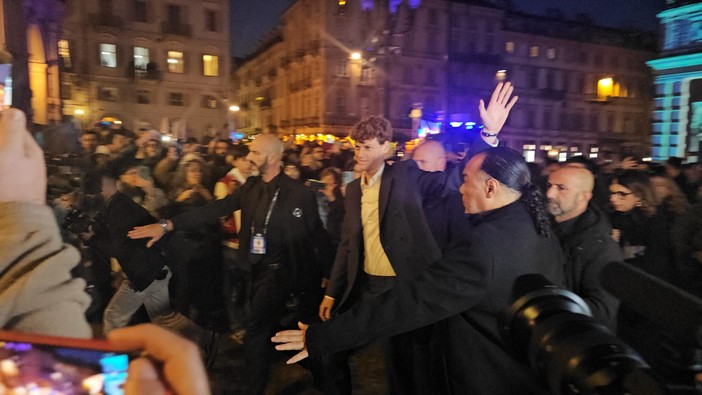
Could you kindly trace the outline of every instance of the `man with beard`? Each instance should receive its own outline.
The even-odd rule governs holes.
[[[594,179],[593,174],[583,168],[568,165],[549,174],[547,187],[548,209],[557,223],[556,231],[566,258],[564,273],[565,286],[583,298],[590,308],[595,319],[615,330],[619,301],[601,287],[599,278],[603,267],[610,262],[622,261],[621,251],[610,235],[612,230],[607,218],[596,206],[590,204],[593,195]]]
[[[147,245],[152,245],[166,233],[175,229],[183,230],[197,228],[205,224],[213,224],[241,208],[241,226],[239,234],[239,250],[240,260],[245,263],[250,273],[251,282],[249,299],[250,313],[245,325],[244,349],[247,369],[245,377],[247,387],[245,393],[259,394],[264,392],[272,356],[273,348],[268,341],[286,312],[286,303],[294,293],[299,301],[299,311],[312,316],[321,298],[320,286],[325,267],[332,264],[333,254],[328,236],[319,217],[315,197],[312,191],[282,173],[283,143],[272,135],[260,135],[250,145],[249,160],[259,171],[260,176],[250,177],[244,185],[225,198],[159,223],[135,228],[128,234],[132,239],[151,238]]]
[[[232,167],[228,164],[226,159],[230,152],[231,145],[231,141],[227,139],[219,139],[215,142],[213,151],[208,162],[212,175],[211,185],[208,185],[208,189],[212,191],[216,182],[222,178],[225,177]]]

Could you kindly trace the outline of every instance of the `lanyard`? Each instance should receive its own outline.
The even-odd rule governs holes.
[[[277,200],[279,192],[280,189],[278,188],[275,193],[271,202],[268,209],[265,220],[262,234],[265,236],[267,232],[267,229],[272,212]],[[253,235],[255,230],[254,227],[254,223],[252,223],[251,228],[251,234]]]

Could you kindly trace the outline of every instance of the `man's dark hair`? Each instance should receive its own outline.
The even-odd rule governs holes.
[[[89,130],[84,130],[81,136],[88,135],[92,135],[96,137],[100,137],[99,136],[97,132],[98,131],[87,129]]]
[[[194,137],[190,136],[192,137],[188,137],[185,142],[187,144],[198,144],[198,139],[195,137]]]
[[[520,153],[511,149],[503,147],[499,147],[486,150],[479,153],[485,156],[480,169],[501,183],[514,190],[521,193],[521,198],[533,220],[538,233],[543,237],[549,237],[551,234],[551,224],[550,219],[546,211],[546,200],[538,187],[531,182],[531,175],[526,162]]]
[[[666,162],[666,164],[676,169],[682,169],[682,158],[676,157],[669,157]]]
[[[231,152],[232,157],[233,156],[234,160],[247,156],[249,152],[248,146],[241,144],[232,147]]]
[[[393,130],[389,121],[385,118],[381,116],[374,116],[376,115],[364,118],[353,127],[349,135],[349,137],[355,141],[363,142],[372,140],[372,139],[377,138],[379,143],[382,144],[391,140],[393,135]]]

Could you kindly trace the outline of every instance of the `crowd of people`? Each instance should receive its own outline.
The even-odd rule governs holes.
[[[45,276],[62,285],[33,289],[46,304],[59,298],[61,307],[15,323],[14,329],[82,337],[91,335],[84,320],[71,321],[70,328],[55,324],[58,315],[83,313],[111,339],[126,335],[118,329],[149,320],[196,343],[207,365],[215,357],[219,334],[226,333],[243,345],[246,364],[243,393],[264,393],[274,352],[271,336],[281,350],[302,350],[290,362],[305,361],[320,389],[329,394],[350,394],[354,386],[349,361],[358,347],[373,341],[382,346],[391,393],[548,394],[544,384],[503,345],[499,318],[509,303],[516,277],[535,272],[584,298],[595,319],[635,345],[642,323],[600,284],[599,274],[609,262],[624,261],[686,291],[702,297],[702,167],[674,157],[659,165],[629,157],[601,163],[578,155],[562,162],[527,163],[518,152],[501,146],[499,134],[516,100],[510,83],[498,85],[489,102],[478,105],[484,127],[466,152],[449,156],[440,140],[426,140],[402,160],[391,158],[392,126],[383,117],[371,116],[354,125],[348,140],[329,143],[281,141],[274,135],[259,135],[246,146],[224,138],[167,142],[155,131],[132,132],[106,126],[84,131],[80,137],[81,154],[49,162],[49,201],[65,242],[79,248],[81,257],[57,240],[46,255]],[[12,182],[32,185],[34,205],[0,206],[0,221],[17,221],[2,213],[23,210],[37,223],[53,223],[44,204],[46,180],[40,176],[7,181],[7,165],[0,180],[0,202],[17,202]],[[0,247],[26,248],[15,241],[33,233],[29,219],[24,230],[0,239]],[[78,261],[72,275],[87,280],[89,299],[68,271]],[[10,297],[32,298],[27,288],[0,294]],[[299,330],[275,331],[299,325]],[[47,260],[62,260],[63,267]]]

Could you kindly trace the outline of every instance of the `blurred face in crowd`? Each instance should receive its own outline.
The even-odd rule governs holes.
[[[420,169],[424,171],[431,172],[444,171],[446,167],[446,153],[441,143],[434,141],[427,141],[417,147],[413,153],[412,157],[415,161]]]
[[[101,184],[101,194],[104,200],[107,200],[113,196],[117,192],[117,188],[115,180],[107,177],[102,177]]]
[[[631,211],[640,204],[640,200],[633,192],[633,191],[615,181],[609,186],[610,194],[610,202],[615,210],[619,212],[627,212]]]
[[[312,151],[312,155],[313,159],[317,161],[321,161],[324,159],[325,153],[323,148],[321,147],[314,147]]]
[[[140,177],[140,168],[137,166],[130,168],[126,171],[119,177],[121,182],[129,186],[134,187],[138,184]]]
[[[336,182],[335,178],[332,174],[328,174],[321,178],[321,182],[325,184],[326,187],[331,189],[336,187],[338,186]]]
[[[669,178],[660,176],[651,176],[651,182],[656,196],[658,201],[662,201],[669,197],[672,193],[670,186],[671,181]]]
[[[148,157],[153,157],[157,156],[160,153],[161,149],[161,143],[155,140],[149,140],[145,145],[144,147],[145,153]]]
[[[200,145],[195,143],[185,143],[183,146],[183,154],[193,153],[197,152],[200,148]]]
[[[555,171],[549,175],[546,194],[548,201],[548,211],[553,215],[557,222],[563,222],[575,218],[583,213],[587,209],[588,203],[592,196],[592,189],[594,185],[594,180],[592,174],[586,169],[575,167],[565,167]]]
[[[128,143],[128,139],[124,136],[120,134],[116,134],[114,135],[113,136],[112,141],[109,147],[111,152],[114,153],[118,153],[122,151],[127,145]]]
[[[85,152],[93,153],[97,147],[98,139],[96,134],[87,133],[82,135],[80,139],[80,143],[82,148]]]
[[[286,165],[284,168],[284,173],[289,177],[295,180],[299,180],[301,175],[299,170],[297,166],[293,165]]]
[[[247,176],[251,173],[252,167],[252,163],[248,160],[247,160],[246,156],[242,156],[234,160],[233,165],[243,176]]]
[[[387,142],[380,144],[377,138],[363,141],[356,141],[354,148],[356,163],[359,171],[373,172],[377,171],[382,165],[389,151],[389,143]]]
[[[200,163],[196,161],[192,161],[188,163],[186,171],[186,182],[192,186],[201,184],[202,180],[202,168]]]
[[[214,153],[215,155],[220,157],[224,157],[228,154],[229,146],[230,145],[225,142],[217,142],[214,147]]]

